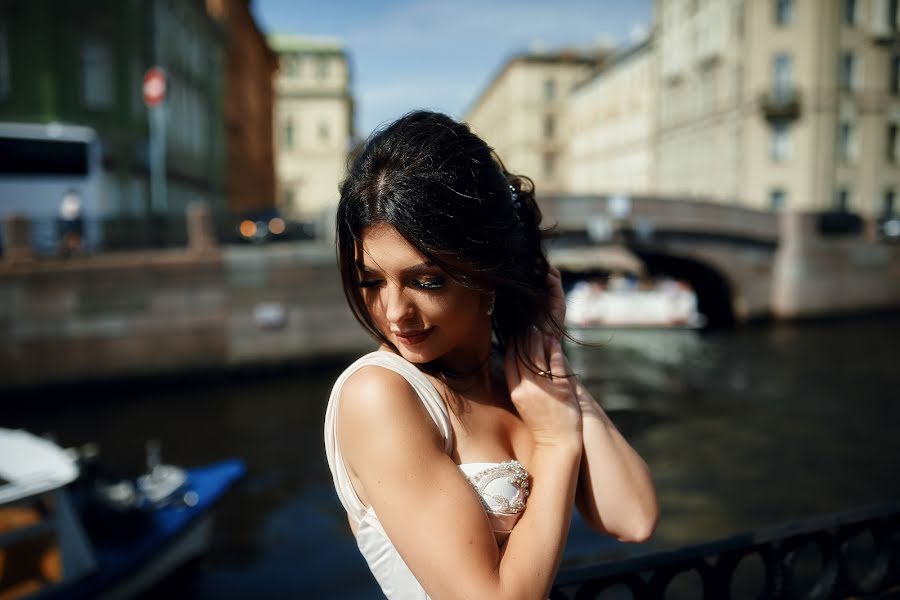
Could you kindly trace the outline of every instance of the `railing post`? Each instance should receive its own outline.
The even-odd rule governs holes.
[[[188,251],[192,253],[207,253],[215,250],[218,246],[215,236],[211,212],[207,203],[197,202],[192,202],[187,206],[186,211],[188,246]]]
[[[33,260],[34,257],[30,241],[30,222],[26,217],[19,215],[10,215],[3,221],[3,257],[6,262],[27,262]]]

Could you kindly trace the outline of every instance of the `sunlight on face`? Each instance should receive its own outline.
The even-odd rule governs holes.
[[[468,288],[446,275],[443,270],[433,264],[390,225],[380,224],[363,230],[361,251],[358,255],[359,285],[368,311],[380,331],[397,349],[402,356],[413,363],[424,363],[439,359],[459,364],[468,364],[484,355],[490,344],[490,318],[487,313],[488,299],[486,294]]]

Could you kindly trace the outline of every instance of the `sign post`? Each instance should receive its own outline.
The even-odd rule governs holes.
[[[167,89],[167,80],[164,71],[157,65],[147,70],[144,76],[142,88],[144,101],[148,109],[149,127],[150,131],[149,150],[150,185],[151,199],[151,214],[165,213],[167,203],[166,192],[165,155],[166,133],[166,114],[165,101]]]

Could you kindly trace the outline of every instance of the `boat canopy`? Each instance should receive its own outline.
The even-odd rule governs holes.
[[[0,505],[57,489],[75,480],[78,475],[78,468],[73,458],[53,442],[21,430],[15,430],[0,428]]]

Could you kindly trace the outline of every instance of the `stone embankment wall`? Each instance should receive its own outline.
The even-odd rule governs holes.
[[[350,314],[343,297],[332,247],[304,244],[278,244],[268,246],[110,254],[50,260],[0,261],[0,387],[28,386],[142,374],[172,373],[292,361],[359,352],[374,346]]]
[[[866,235],[832,236],[825,237],[817,231],[817,216],[813,214],[786,212],[781,217],[780,244],[775,256],[770,313],[777,318],[788,319],[818,317],[875,310],[900,308],[900,242],[879,241],[872,231],[874,225],[870,223]]]
[[[375,346],[355,321],[344,299],[332,246],[307,243],[281,243],[262,246],[216,247],[201,215],[189,215],[190,245],[182,250],[113,253],[57,259],[32,259],[24,246],[29,236],[11,230],[4,236],[7,241],[21,240],[21,247],[7,246],[0,264],[0,389],[142,374],[172,373],[304,361],[330,356],[350,357]],[[735,260],[716,262],[733,266],[723,269],[743,306],[737,312],[739,320],[763,311],[768,297],[768,313],[778,318],[802,318],[900,307],[900,244],[879,241],[870,236],[823,238],[816,230],[815,215],[787,213],[781,216],[781,230],[775,254],[744,261],[746,268],[734,270]]]

